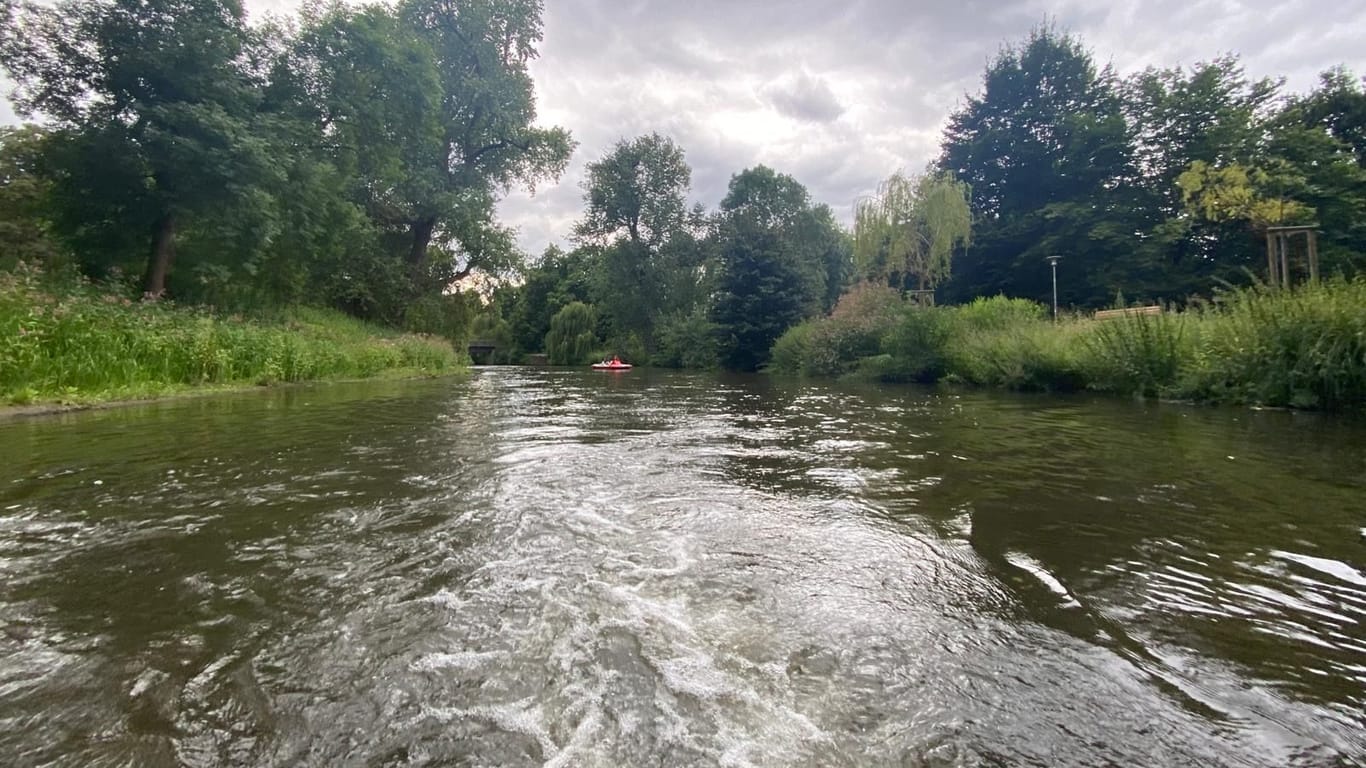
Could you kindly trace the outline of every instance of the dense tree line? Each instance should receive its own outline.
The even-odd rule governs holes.
[[[867,281],[956,303],[997,294],[1047,301],[1052,288],[1045,256],[1062,256],[1061,301],[1073,307],[1102,307],[1122,299],[1179,303],[1210,295],[1219,285],[1247,283],[1265,269],[1265,227],[1316,222],[1325,273],[1355,273],[1366,254],[1366,95],[1360,81],[1342,69],[1329,70],[1308,95],[1284,95],[1281,81],[1247,79],[1236,57],[1224,56],[1186,68],[1148,69],[1126,77],[1097,65],[1078,38],[1044,27],[998,54],[984,72],[982,89],[951,116],[938,159],[921,175],[894,174],[856,208],[852,232],[844,232],[796,181],[763,166],[740,172],[717,211],[686,210],[689,173],[680,148],[658,135],[622,142],[590,168],[576,249],[549,251],[518,286],[504,288],[497,301],[522,349],[540,349],[555,312],[575,301],[598,307],[598,347],[667,365],[755,368],[765,363],[774,336],[800,319],[827,312],[852,281]]]
[[[715,208],[689,204],[691,175],[683,147],[658,134],[623,139],[586,168],[582,214],[565,250],[553,246],[527,263],[493,207],[503,190],[557,179],[575,145],[566,130],[535,127],[535,94],[527,68],[542,34],[539,0],[400,0],[388,5],[309,4],[299,16],[250,26],[238,0],[66,0],[54,4],[6,0],[0,39],[0,63],[17,82],[16,105],[44,122],[0,133],[0,262],[70,263],[91,277],[125,281],[143,295],[228,306],[320,303],[400,326],[497,341],[499,360],[541,351],[564,363],[610,352],[658,365],[755,369],[766,364],[773,340],[802,319],[829,313],[852,283],[874,283],[951,303],[997,294],[1043,300],[1051,292],[1045,256],[1062,256],[1060,294],[1064,305],[1098,308],[1117,299],[1180,302],[1253,277],[1265,265],[1263,230],[1274,225],[1318,223],[1325,273],[1355,271],[1366,250],[1366,91],[1352,73],[1330,69],[1307,94],[1286,94],[1280,81],[1248,79],[1235,57],[1124,75],[1098,65],[1079,39],[1046,26],[1002,50],[984,71],[982,88],[951,115],[937,160],[919,174],[894,173],[856,208],[849,231],[793,177],[761,165],[738,171]],[[496,285],[487,307],[449,287],[474,270]]]
[[[1266,263],[1264,240],[1257,235],[1267,226],[1318,223],[1326,271],[1355,272],[1366,250],[1366,95],[1360,81],[1342,69],[1329,70],[1310,94],[1285,96],[1280,80],[1248,80],[1235,56],[1224,56],[1186,68],[1150,69],[1125,77],[1096,63],[1077,38],[1041,27],[1020,44],[1004,49],[985,71],[982,90],[951,117],[937,165],[970,186],[974,216],[973,246],[959,254],[944,295],[953,302],[999,293],[1043,300],[1049,291],[1045,256],[1062,256],[1060,290],[1063,303],[1094,308],[1112,302],[1119,293],[1131,299],[1179,301],[1210,293],[1219,282],[1244,282]]]
[[[566,130],[534,128],[535,98],[527,66],[541,37],[540,2],[405,0],[389,5],[310,4],[298,18],[249,26],[239,0],[67,0],[53,4],[9,1],[0,32],[0,62],[18,83],[14,101],[23,113],[43,116],[45,129],[28,128],[4,134],[4,158],[41,182],[22,190],[7,184],[6,195],[41,208],[27,220],[89,276],[134,281],[145,296],[225,304],[329,303],[378,320],[440,325],[443,289],[473,269],[509,275],[518,263],[512,233],[494,219],[494,202],[501,189],[557,178],[573,145]],[[25,245],[19,256],[56,258]]]

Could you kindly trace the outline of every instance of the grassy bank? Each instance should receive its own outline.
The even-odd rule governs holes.
[[[1366,280],[1332,280],[1287,291],[1258,287],[1227,291],[1215,301],[1183,312],[1100,320],[1076,316],[1052,323],[1041,304],[996,296],[959,307],[911,308],[890,290],[862,285],[846,295],[831,316],[793,328],[774,345],[772,367],[774,371],[819,376],[858,376],[885,381],[948,382],[1023,390],[1062,391],[1085,389],[1122,394],[1216,402],[1331,410],[1358,410],[1366,406]]]
[[[440,373],[460,366],[462,361],[448,341],[434,337],[398,334],[325,309],[293,309],[269,320],[219,316],[201,309],[135,302],[85,284],[50,285],[33,273],[0,273],[0,405],[45,402],[85,403],[156,396],[204,386],[235,386],[392,375]]]

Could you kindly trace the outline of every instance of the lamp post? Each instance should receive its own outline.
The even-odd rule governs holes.
[[[1050,263],[1052,270],[1052,285],[1053,307],[1053,318],[1056,323],[1058,315],[1057,278],[1057,264],[1061,257],[1060,255],[1050,255],[1045,258]]]

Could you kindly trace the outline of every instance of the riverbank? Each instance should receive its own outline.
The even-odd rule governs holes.
[[[778,373],[833,377],[850,376],[889,382],[940,382],[1033,391],[1093,391],[1204,402],[1336,411],[1359,410],[1366,405],[1366,280],[1333,280],[1288,291],[1257,287],[1226,291],[1214,301],[1182,311],[1099,320],[1074,315],[1053,323],[1044,307],[1031,301],[993,297],[956,307],[914,308],[889,289],[862,285],[846,295],[830,316],[793,327],[774,345],[771,369]]]
[[[269,319],[217,314],[200,308],[134,301],[84,284],[52,287],[33,275],[6,273],[0,276],[0,406],[66,407],[139,400],[200,391],[216,391],[260,385],[387,376],[433,375],[463,368],[464,361],[447,339],[400,333],[360,321],[337,312],[313,308],[293,308]]]

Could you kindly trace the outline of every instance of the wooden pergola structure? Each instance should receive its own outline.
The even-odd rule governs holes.
[[[1291,282],[1290,267],[1291,239],[1300,234],[1305,236],[1307,248],[1307,259],[1310,282],[1318,282],[1319,273],[1317,242],[1318,224],[1267,227],[1266,232],[1267,251],[1269,274],[1269,284],[1274,287],[1289,287]]]

